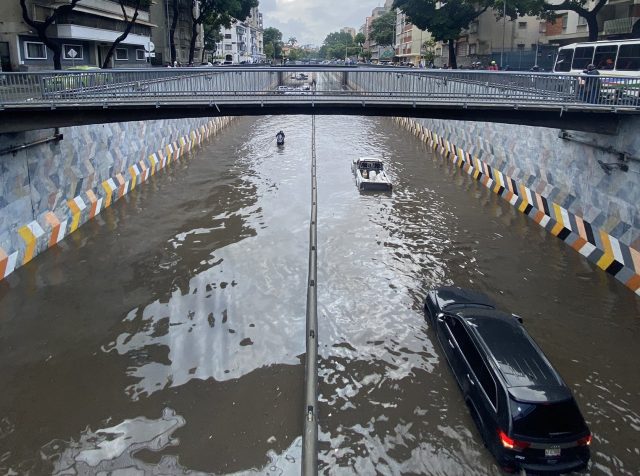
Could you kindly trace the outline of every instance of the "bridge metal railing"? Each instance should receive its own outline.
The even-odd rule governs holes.
[[[126,70],[70,71],[7,73],[0,74],[0,107],[59,106],[121,104],[195,104],[215,101],[220,103],[245,102],[318,102],[351,103],[361,101],[372,103],[404,103],[460,106],[513,107],[524,105],[531,107],[570,106],[576,108],[618,110],[628,112],[640,112],[640,77],[589,76],[565,74],[386,68],[280,68],[266,67],[238,68],[221,67],[217,68],[165,68]],[[307,72],[314,82],[314,88],[288,88],[282,85],[292,71]],[[323,77],[332,79],[323,82]]]
[[[377,92],[382,94],[394,89],[398,93],[406,95],[426,96],[432,100],[451,101],[467,104],[482,102],[505,103],[509,104],[520,103],[587,104],[591,107],[630,106],[634,108],[640,107],[640,77],[626,77],[574,75],[564,75],[549,73],[522,73],[452,70],[410,70],[408,71],[387,71],[376,74],[366,71],[349,72],[349,83],[354,89],[369,93]]]

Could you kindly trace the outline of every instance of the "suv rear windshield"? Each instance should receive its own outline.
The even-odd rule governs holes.
[[[545,404],[524,403],[510,399],[511,413],[513,417],[513,432],[521,436],[537,438],[559,438],[584,432],[587,428],[583,418],[574,400]]]

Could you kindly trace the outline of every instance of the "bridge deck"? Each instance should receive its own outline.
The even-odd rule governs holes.
[[[598,77],[594,80],[577,76],[533,73],[516,73],[391,69],[306,69],[308,81],[297,81],[298,67],[293,75],[291,68],[246,68],[166,69],[81,72],[12,73],[3,75],[0,98],[0,133],[46,127],[144,119],[199,116],[285,114],[347,114],[407,116],[508,122],[583,130],[614,131],[620,115],[640,113],[640,78]]]

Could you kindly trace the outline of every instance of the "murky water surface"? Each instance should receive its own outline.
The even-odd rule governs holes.
[[[62,243],[12,275],[0,288],[0,465],[1,474],[192,474],[299,474],[308,239],[311,120],[308,116],[236,119],[225,133],[133,192]],[[504,308],[522,315],[528,329],[574,391],[595,436],[590,474],[639,474],[640,462],[640,302],[634,295],[466,175],[431,154],[425,146],[388,119],[356,117],[318,117],[317,122],[319,221],[320,464],[323,474],[498,474],[497,468],[482,444],[448,367],[420,308],[427,288],[450,283],[486,291]],[[350,171],[351,159],[363,155],[383,156],[395,185],[394,194],[359,194]],[[278,128],[287,132],[287,146],[278,150],[273,139]]]

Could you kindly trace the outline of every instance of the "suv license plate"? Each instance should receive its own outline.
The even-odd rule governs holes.
[[[546,449],[545,450],[545,456],[548,457],[556,457],[560,456],[561,452],[561,449],[559,448],[548,448]]]

